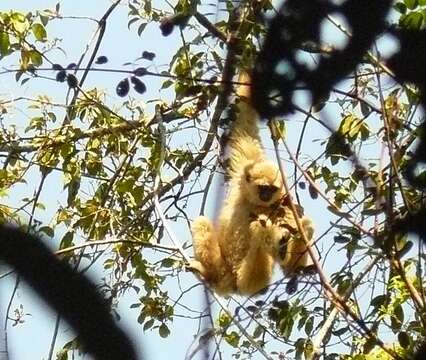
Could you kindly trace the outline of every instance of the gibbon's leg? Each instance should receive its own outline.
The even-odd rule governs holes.
[[[302,217],[301,222],[308,240],[310,241],[313,237],[314,231],[313,225],[310,219],[306,217]]]
[[[191,226],[191,230],[193,239],[193,243],[194,253],[196,261],[191,262],[190,266],[194,268],[209,282],[216,282],[224,266],[222,257],[219,245],[213,231],[213,227],[210,220],[204,216],[200,216],[194,220]]]
[[[295,251],[299,253],[298,261],[296,265],[296,269],[302,269],[310,265],[313,263],[308,251],[305,242],[300,235],[296,238],[298,239],[297,244]],[[306,237],[309,243],[312,240],[314,232],[313,226],[311,221],[308,218],[304,217],[301,220],[301,221]]]
[[[246,256],[241,263],[237,273],[237,287],[240,294],[244,294],[251,295],[261,290],[267,286],[272,276],[273,266],[273,259],[269,252],[267,252],[266,248],[259,246],[252,246],[249,250]]]
[[[251,222],[249,231],[250,237],[250,246],[246,255],[239,266],[237,273],[237,288],[241,294],[253,294],[266,287],[269,283],[272,276],[274,262],[271,250],[272,244],[276,241],[275,237],[280,237],[280,229],[272,225],[271,221],[267,217],[262,215],[256,220]]]
[[[291,275],[308,266],[312,263],[306,244],[300,234],[295,234],[285,243],[283,243],[283,239],[279,245],[280,249],[279,251],[282,259],[281,266],[286,275]],[[314,231],[311,221],[308,218],[304,217],[301,220],[308,242],[312,239]]]
[[[312,222],[309,218],[305,217],[302,218],[302,223],[307,239],[309,242],[313,239],[314,233],[314,228]],[[304,263],[304,267],[307,267],[313,265],[313,262],[306,248],[306,251],[304,255],[305,257]]]

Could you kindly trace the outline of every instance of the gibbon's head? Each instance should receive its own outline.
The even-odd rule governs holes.
[[[284,190],[281,175],[276,165],[271,162],[264,161],[260,162],[256,162],[246,165],[244,169],[244,174],[241,185],[242,194],[245,199],[257,206],[269,206],[276,202],[284,196]]]

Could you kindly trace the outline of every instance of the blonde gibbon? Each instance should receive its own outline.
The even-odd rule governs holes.
[[[229,193],[220,212],[217,224],[213,225],[208,218],[201,216],[194,220],[191,227],[195,259],[190,266],[197,270],[219,295],[225,295],[233,293],[251,295],[266,287],[271,279],[275,261],[279,262],[285,274],[293,274],[296,268],[305,266],[309,257],[306,252],[305,242],[301,239],[291,242],[292,236],[285,224],[287,220],[294,226],[294,221],[281,204],[286,195],[279,169],[273,162],[266,160],[259,135],[256,111],[249,105],[250,93],[250,85],[239,85],[237,92],[239,98],[238,113],[229,138]],[[250,80],[247,74],[242,73],[238,82],[249,84]],[[293,251],[297,253],[297,257],[292,256]],[[313,231],[308,231],[311,238]],[[275,212],[271,209],[280,210]]]

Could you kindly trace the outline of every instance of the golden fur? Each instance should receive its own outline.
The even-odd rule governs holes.
[[[284,229],[284,236],[272,248],[274,257],[279,264],[285,275],[289,277],[293,276],[306,267],[312,265],[312,260],[309,255],[306,244],[299,232],[295,218],[288,202],[288,197],[284,197],[281,201],[268,208],[258,208],[253,210],[257,217],[267,219],[273,224]],[[295,204],[302,227],[308,241],[313,239],[314,229],[311,220],[303,215],[303,209],[299,206]]]
[[[196,261],[191,264],[220,295],[235,293],[250,295],[255,293],[267,286],[272,276],[274,263],[277,259],[286,274],[292,274],[299,266],[303,267],[307,261],[306,246],[302,239],[292,241],[287,227],[282,225],[287,221],[294,223],[294,218],[280,204],[282,199],[286,196],[279,170],[275,164],[265,159],[259,135],[256,113],[247,101],[250,95],[249,86],[240,85],[238,91],[239,101],[238,106],[239,112],[229,139],[230,157],[229,173],[230,177],[229,193],[221,210],[217,223],[214,227],[208,218],[201,216],[194,220],[191,227],[195,257]],[[239,82],[248,82],[248,76],[242,75]],[[283,255],[283,238],[286,245],[287,253]],[[297,258],[290,255],[297,252],[303,254]],[[311,238],[313,231],[308,231]],[[274,207],[280,211],[273,212]]]

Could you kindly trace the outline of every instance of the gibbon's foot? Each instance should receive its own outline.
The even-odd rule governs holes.
[[[264,227],[268,227],[272,226],[272,222],[267,215],[263,214],[260,214],[258,218],[259,223]]]
[[[261,214],[257,216],[256,217],[253,213],[250,218],[254,217],[254,218],[250,223],[250,230],[251,230],[253,234],[258,234],[267,232],[269,228],[273,225],[272,222],[266,214]]]
[[[265,215],[261,214],[254,220],[250,222],[249,227],[251,235],[251,239],[253,239],[259,246],[266,245],[270,245],[271,240],[271,231],[272,223],[270,219]]]
[[[198,236],[202,236],[206,234],[211,233],[213,227],[211,222],[207,217],[203,216],[199,216],[193,221],[191,225],[191,229],[193,236],[197,235]]]
[[[277,244],[283,237],[285,238],[289,236],[288,230],[281,227],[273,223],[273,222],[268,216],[264,214],[260,214],[255,221],[252,221],[249,226],[251,234],[251,238],[257,241],[259,246],[266,246],[274,252],[277,252]]]

